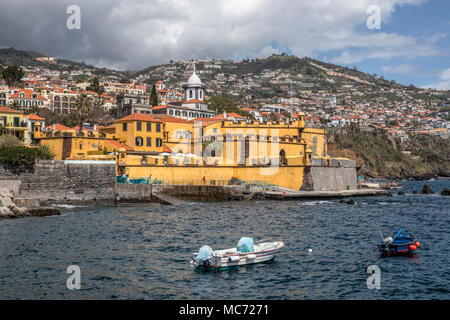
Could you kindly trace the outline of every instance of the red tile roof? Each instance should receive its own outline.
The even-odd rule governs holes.
[[[13,113],[17,113],[21,114],[22,112],[12,109],[8,107],[0,107],[0,112]]]
[[[45,119],[41,117],[36,114],[30,114],[28,115],[24,115],[24,117],[29,119],[32,120],[36,120],[41,121],[45,120]]]
[[[78,93],[69,89],[66,89],[62,88],[60,89],[55,91],[54,93],[65,94],[64,91],[67,91],[67,94],[77,94]]]
[[[11,96],[10,99],[32,99],[47,100],[43,96],[38,93],[34,92],[34,90],[30,89],[20,89]],[[32,98],[32,94],[36,94],[37,97],[36,98]],[[23,93],[26,95],[22,98],[20,96],[20,94]]]
[[[172,151],[168,146],[164,145],[163,146],[163,152],[172,153]]]
[[[192,124],[192,122],[190,121],[174,117],[164,114],[153,114],[152,116],[155,118],[160,120],[164,122],[180,123],[187,124]]]
[[[74,130],[70,128],[63,125],[57,123],[56,125],[55,123],[55,130],[57,131],[70,130]],[[49,130],[53,130],[53,125],[52,125],[45,127],[46,131]]]
[[[234,113],[228,113],[226,114],[226,118],[238,118],[243,119],[246,118],[238,114]],[[210,119],[224,119],[225,117],[225,116],[222,112],[222,114],[217,115],[214,117]]]
[[[115,140],[111,139],[106,141],[110,142],[113,145],[118,148],[118,149],[123,148],[128,151],[133,150],[132,148]]]
[[[165,105],[158,105],[160,106],[155,106],[151,109],[156,110],[167,108],[167,106]]]
[[[205,102],[200,100],[194,99],[190,100],[188,100],[181,103],[184,104],[199,103],[206,104]]]
[[[161,122],[163,121],[154,118],[146,114],[139,113],[135,113],[130,115],[129,115],[121,119],[117,120],[117,122],[128,121],[142,121],[157,122]]]

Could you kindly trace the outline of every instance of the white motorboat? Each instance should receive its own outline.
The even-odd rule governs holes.
[[[273,260],[280,249],[284,247],[283,241],[273,241],[269,242],[265,240],[253,244],[253,238],[241,238],[237,246],[233,248],[213,251],[209,246],[203,246],[198,253],[194,253],[190,263],[193,268],[199,268],[221,270],[233,267],[266,262]]]

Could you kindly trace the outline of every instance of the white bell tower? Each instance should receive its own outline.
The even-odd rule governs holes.
[[[184,90],[184,95],[185,101],[193,100],[197,100],[204,101],[204,85],[201,81],[199,77],[197,76],[195,68],[195,63],[193,63],[193,73],[186,84],[183,85]]]

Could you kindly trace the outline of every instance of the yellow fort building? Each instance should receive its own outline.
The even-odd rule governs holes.
[[[355,161],[328,157],[325,130],[305,127],[304,114],[299,114],[297,120],[259,122],[243,118],[230,117],[226,113],[214,117],[189,119],[163,114],[142,114],[136,113],[127,116],[106,127],[80,129],[53,126],[43,133],[39,125],[35,126],[34,139],[49,146],[56,155],[56,159],[115,159],[117,163],[117,175],[132,178],[145,178],[155,183],[184,184],[227,184],[237,180],[264,185],[276,185],[296,190],[335,190],[356,189],[357,179]]]

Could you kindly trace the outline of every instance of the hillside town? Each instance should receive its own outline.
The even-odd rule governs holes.
[[[26,120],[41,119],[42,110],[46,109],[59,116],[77,113],[77,98],[81,93],[94,99],[98,108],[111,117],[88,125],[107,125],[132,113],[163,114],[188,121],[199,119],[233,118],[246,118],[261,121],[295,119],[304,116],[307,126],[316,128],[343,127],[356,124],[363,130],[381,129],[404,142],[411,134],[432,135],[448,139],[450,126],[450,95],[448,91],[433,90],[401,85],[378,76],[365,74],[356,70],[322,63],[308,58],[301,59],[282,54],[265,59],[180,61],[152,67],[133,73],[113,72],[101,72],[93,66],[82,65],[71,70],[70,65],[51,57],[37,57],[35,65],[20,65],[23,75],[21,81],[10,86],[4,80],[0,80],[0,107],[23,111]],[[225,97],[237,105],[236,112],[227,112],[226,108],[210,109],[208,102],[210,97]],[[197,91],[205,96],[185,96],[185,83],[194,71],[196,75],[193,85],[204,90]],[[46,125],[64,125],[61,123],[46,123]]]

